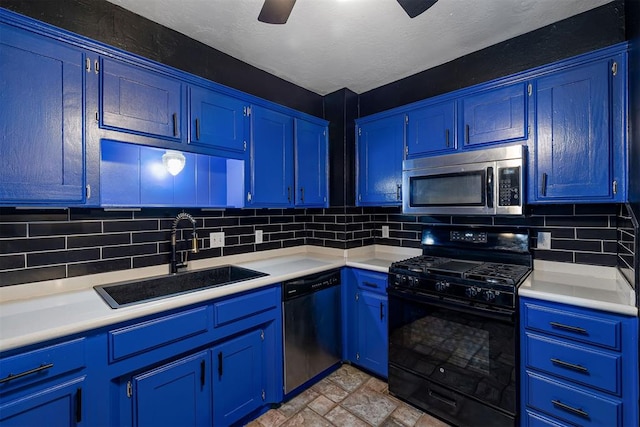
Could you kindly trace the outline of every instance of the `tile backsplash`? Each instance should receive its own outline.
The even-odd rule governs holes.
[[[420,247],[420,230],[424,224],[453,224],[526,227],[530,229],[533,258],[565,262],[626,267],[632,271],[635,264],[635,233],[624,205],[597,204],[593,205],[564,205],[530,206],[525,217],[402,216],[400,208],[339,207],[323,209],[238,209],[216,210],[185,209],[196,218],[201,252],[189,255],[191,259],[205,258],[296,246],[305,244],[345,249],[377,243],[405,247]],[[65,210],[0,208],[0,285],[8,285],[68,277],[168,263],[170,249],[169,240],[173,219],[182,209],[147,208],[136,211],[110,211],[76,208]],[[551,250],[535,249],[537,231],[551,232]],[[209,249],[209,232],[225,232],[225,247]],[[389,225],[389,238],[381,238],[381,225]],[[263,243],[255,243],[255,230],[263,230]],[[180,231],[190,238],[190,230],[184,222],[179,225]]]

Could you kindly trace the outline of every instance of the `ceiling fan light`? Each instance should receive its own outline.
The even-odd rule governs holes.
[[[166,150],[162,157],[162,162],[164,166],[169,173],[174,176],[178,175],[183,169],[185,165],[186,161],[185,157],[181,152],[173,150]]]

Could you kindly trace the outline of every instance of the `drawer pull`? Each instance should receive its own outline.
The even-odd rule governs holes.
[[[581,417],[586,419],[590,419],[589,414],[583,410],[581,409],[572,407],[557,400],[551,400],[552,404],[557,408]]]
[[[563,324],[555,322],[549,322],[552,328],[561,329],[567,331],[576,333],[584,335],[588,335],[588,334],[587,330],[582,328]]]
[[[589,373],[588,369],[582,366],[575,364],[563,361],[559,359],[554,358],[550,358],[551,362],[555,365],[556,365],[569,369],[579,372],[587,374]]]
[[[458,406],[456,401],[430,389],[428,389],[428,395],[433,398],[437,400],[454,408]]]
[[[378,285],[374,283],[365,281],[361,283],[364,284],[362,285],[372,288],[378,288]]]
[[[2,379],[0,379],[0,383],[2,383],[17,379],[26,376],[40,372],[51,368],[54,366],[52,362],[48,364],[42,365],[39,367],[17,374],[10,374],[6,377]]]

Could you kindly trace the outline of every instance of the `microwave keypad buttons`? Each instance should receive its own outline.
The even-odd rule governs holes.
[[[512,167],[508,168],[499,168],[499,192],[498,202],[499,206],[517,206],[521,205],[520,182],[520,167]]]

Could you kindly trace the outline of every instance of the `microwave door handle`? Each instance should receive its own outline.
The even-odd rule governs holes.
[[[487,207],[489,208],[493,208],[494,206],[493,198],[494,190],[494,186],[493,182],[494,178],[493,173],[493,167],[488,167],[486,172],[487,172],[486,190],[487,194]]]

